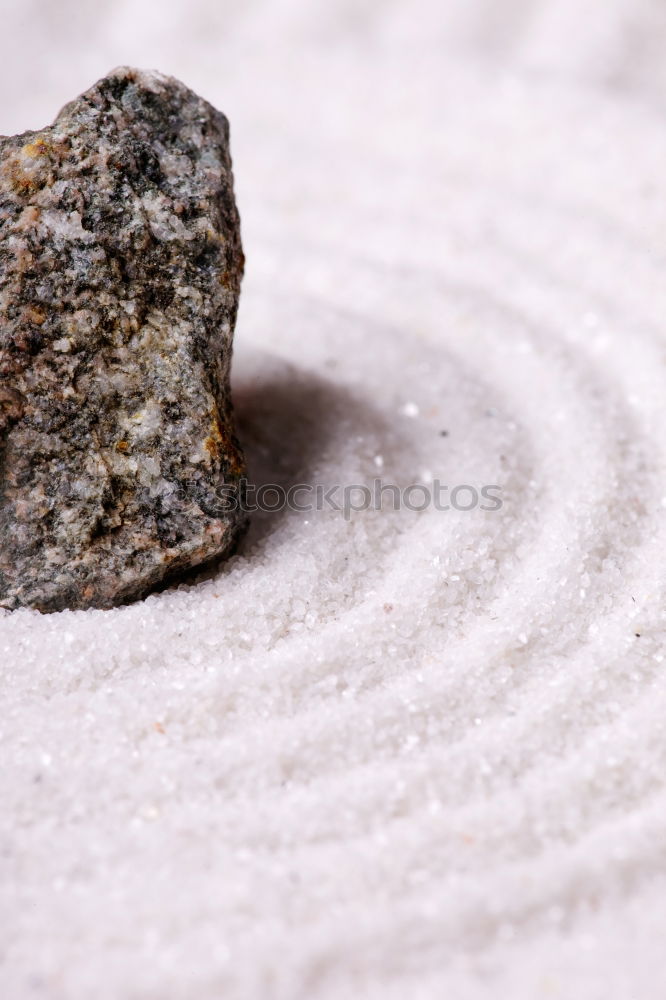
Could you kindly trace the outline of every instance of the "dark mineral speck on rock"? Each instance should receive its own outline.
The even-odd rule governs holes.
[[[122,67],[64,108],[51,128],[0,139],[0,608],[27,606],[46,611],[68,608],[109,607],[132,599],[230,551],[244,526],[244,517],[225,502],[244,474],[243,459],[234,433],[229,387],[229,366],[243,263],[225,117],[173,78]]]

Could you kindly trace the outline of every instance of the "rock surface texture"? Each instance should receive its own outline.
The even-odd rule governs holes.
[[[233,430],[228,373],[243,261],[233,189],[226,118],[173,78],[122,67],[64,108],[51,128],[0,140],[0,607],[30,606],[45,611],[67,608],[108,607],[136,598],[190,569],[218,558],[232,549],[244,525],[243,516],[224,502],[244,475],[243,460]]]

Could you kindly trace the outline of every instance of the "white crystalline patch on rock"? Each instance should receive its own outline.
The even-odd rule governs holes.
[[[162,410],[159,403],[154,400],[148,400],[142,408],[131,415],[125,423],[128,428],[132,430],[133,434],[138,437],[150,436],[159,431],[163,424]]]
[[[42,211],[39,217],[39,222],[53,237],[68,240],[75,240],[90,243],[96,242],[94,234],[83,229],[80,212],[74,211],[68,213],[59,211]]]
[[[171,210],[172,203],[162,195],[152,194],[142,197],[141,203],[146,213],[153,235],[159,240],[174,240],[181,239],[190,240],[195,237],[195,233],[188,229],[178,217]]]

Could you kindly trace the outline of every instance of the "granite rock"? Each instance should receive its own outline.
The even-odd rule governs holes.
[[[235,433],[229,389],[229,371],[243,260],[233,188],[227,118],[177,81],[157,73],[120,68],[64,108],[51,128],[0,139],[0,608],[28,606],[47,611],[69,608],[108,607],[131,600],[231,551],[245,524],[236,502],[245,468]]]

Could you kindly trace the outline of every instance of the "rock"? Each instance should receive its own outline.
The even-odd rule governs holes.
[[[45,611],[67,608],[110,607],[135,598],[231,551],[246,521],[235,503],[245,468],[234,430],[229,389],[229,368],[243,262],[238,216],[234,200],[226,118],[174,78],[121,67],[64,108],[51,128],[0,140],[0,607],[28,606]]]

